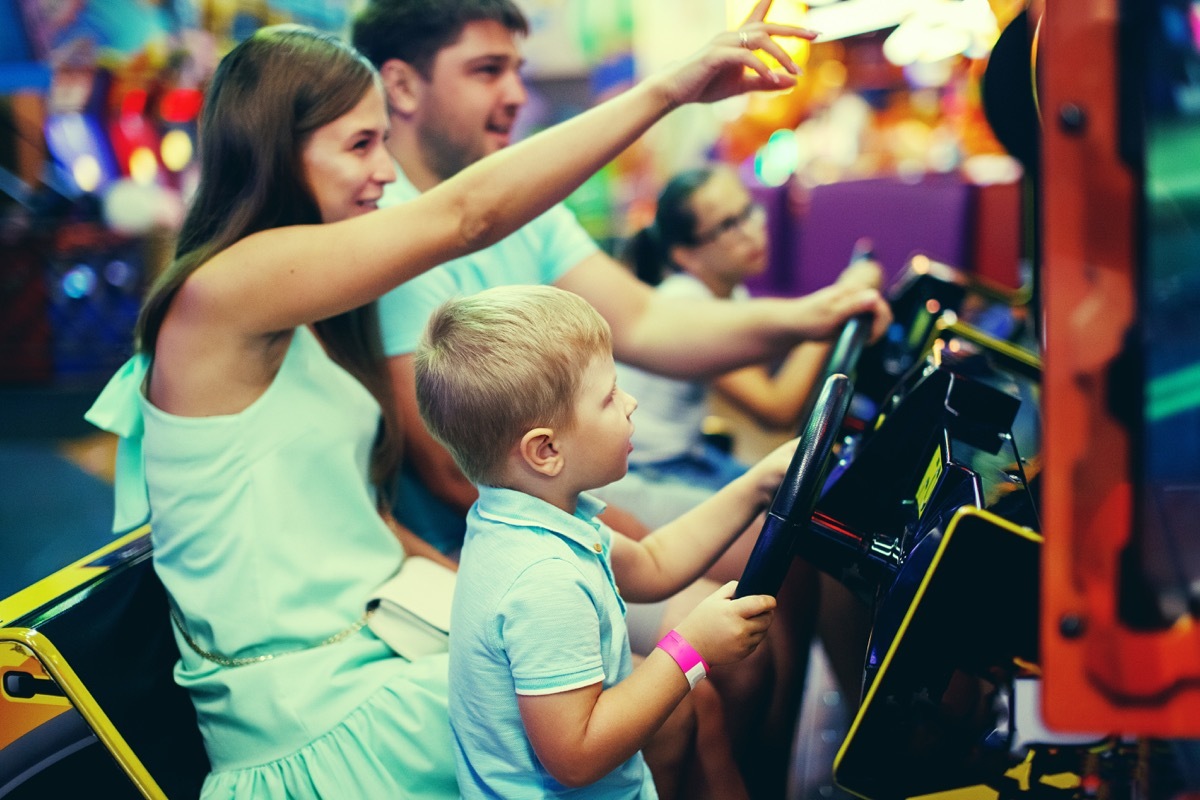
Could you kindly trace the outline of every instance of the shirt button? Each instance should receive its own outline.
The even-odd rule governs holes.
[[[593,545],[593,549],[598,553],[602,553],[603,549],[601,544],[600,543],[596,543]]]

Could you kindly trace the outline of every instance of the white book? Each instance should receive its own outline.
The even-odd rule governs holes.
[[[417,556],[410,556],[405,558],[397,574],[380,586],[368,602],[368,607],[376,607],[367,622],[371,630],[401,656],[410,660],[447,650],[450,625],[450,612],[456,576],[454,571],[428,558]]]

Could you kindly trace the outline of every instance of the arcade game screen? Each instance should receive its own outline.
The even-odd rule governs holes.
[[[1145,4],[1128,2],[1133,48],[1144,53],[1144,73],[1131,75],[1126,90],[1141,102],[1141,130],[1130,131],[1127,141],[1136,159],[1141,158],[1140,253],[1136,254],[1141,263],[1135,355],[1144,378],[1142,397],[1132,399],[1141,413],[1134,416],[1135,474],[1139,475],[1136,530],[1141,532],[1135,556],[1143,564],[1144,586],[1126,587],[1123,609],[1127,623],[1140,628],[1168,626],[1183,614],[1200,612],[1200,549],[1192,535],[1200,510],[1200,330],[1200,208],[1200,28],[1200,3],[1195,0],[1165,0]]]

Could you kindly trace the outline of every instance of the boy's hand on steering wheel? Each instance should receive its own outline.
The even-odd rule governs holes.
[[[740,661],[752,653],[765,636],[773,617],[776,600],[768,595],[753,595],[733,600],[737,581],[730,581],[703,600],[675,629],[711,666]]]

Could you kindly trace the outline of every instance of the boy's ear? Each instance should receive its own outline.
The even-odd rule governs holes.
[[[402,60],[393,58],[384,61],[380,68],[380,74],[389,110],[402,116],[410,116],[415,113],[419,106],[424,79],[411,64]]]
[[[565,464],[565,459],[555,444],[554,433],[553,429],[544,427],[532,429],[524,434],[518,446],[521,457],[528,466],[535,471],[547,477],[555,477],[560,473]]]

